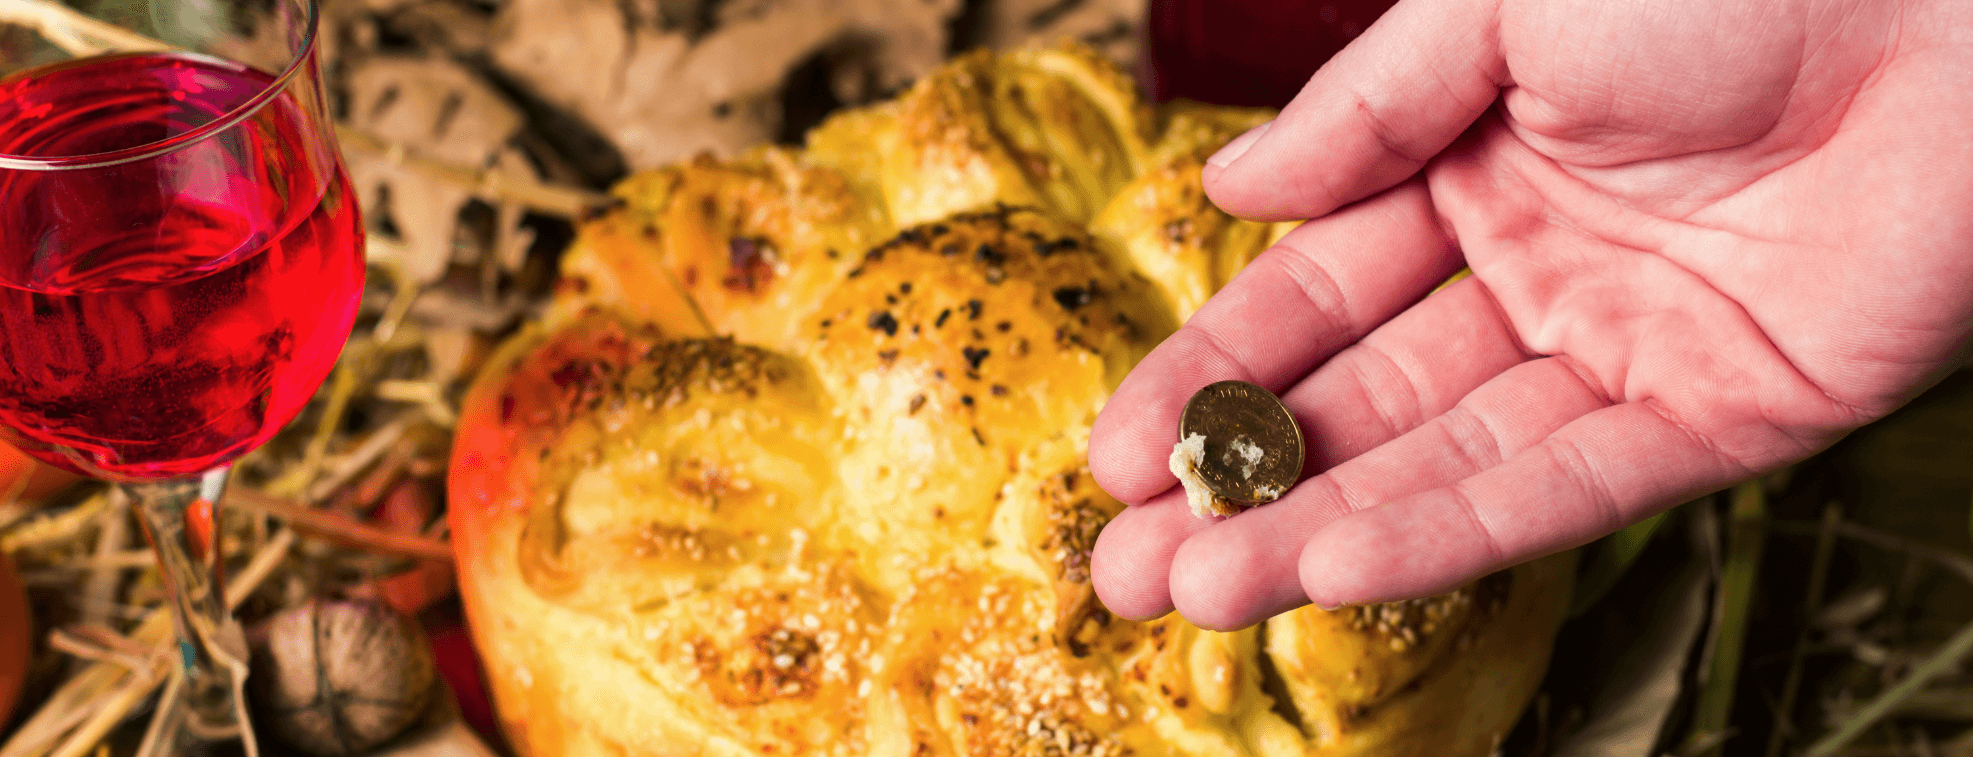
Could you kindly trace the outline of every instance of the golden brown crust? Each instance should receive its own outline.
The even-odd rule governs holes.
[[[954,59],[888,106],[834,117],[810,137],[811,162],[838,167],[861,183],[877,185],[892,217],[903,226],[934,221],[949,215],[1003,204],[1045,208],[1075,222],[1087,221],[1110,195],[1136,172],[1147,151],[1148,109],[1139,101],[1127,76],[1112,63],[1082,48],[1068,47],[998,55],[982,50]]]
[[[747,343],[787,349],[800,322],[864,250],[893,232],[880,206],[861,201],[846,177],[831,169],[800,166],[787,152],[769,147],[724,164],[706,159],[633,177],[614,189],[620,206],[583,227],[581,237],[564,259],[559,312],[563,318],[594,304],[618,309],[638,319],[664,324],[675,334],[707,335],[707,328]]]
[[[657,332],[594,313],[551,335],[536,334],[501,357],[472,393],[454,468],[455,522],[468,602],[508,728],[528,755],[637,753],[637,743],[696,744],[712,754],[1040,754],[1260,754],[1427,754],[1446,743],[1471,745],[1451,754],[1483,754],[1530,693],[1566,595],[1567,561],[1545,560],[1438,599],[1329,613],[1306,608],[1238,633],[1203,632],[1172,617],[1145,625],[1116,620],[1089,599],[1088,557],[1103,523],[1123,507],[1096,488],[1086,472],[1086,432],[1042,438],[1023,451],[996,485],[986,469],[967,480],[993,489],[989,527],[946,540],[900,530],[874,541],[841,527],[859,495],[840,472],[856,466],[828,450],[842,434],[830,395],[797,358],[719,340],[668,340]]]
[[[1202,104],[1193,101],[1179,100],[1161,106],[1156,115],[1159,125],[1159,139],[1150,147],[1148,163],[1152,165],[1189,157],[1203,161],[1233,138],[1274,118],[1275,110],[1263,108],[1237,108]]]
[[[1270,241],[1270,225],[1234,218],[1217,209],[1205,195],[1198,178],[1205,162],[1200,156],[1184,155],[1156,166],[1123,187],[1091,223],[1091,231],[1125,253],[1135,267],[1157,283],[1180,320],[1186,319],[1242,268],[1264,250]]]
[[[592,312],[552,335],[528,337],[476,386],[454,473],[454,489],[490,490],[499,500],[461,503],[459,550],[475,567],[465,588],[479,635],[495,637],[496,695],[524,714],[502,710],[530,749],[557,753],[581,743],[635,744],[637,735],[728,745],[737,753],[819,753],[862,740],[862,712],[843,703],[853,698],[857,657],[867,652],[880,615],[842,559],[808,543],[804,527],[830,519],[830,500],[812,495],[835,488],[826,455],[836,430],[805,367],[789,357],[725,340],[665,340],[658,333]],[[617,728],[590,728],[606,690],[587,686],[612,679],[646,693],[658,722],[627,719]]]
[[[1274,226],[1235,218],[1219,210],[1206,196],[1199,179],[1207,158],[1230,139],[1270,118],[1272,111],[1212,107],[1182,101],[1165,106],[1159,113],[1164,123],[1161,138],[1149,149],[1144,170],[1116,193],[1090,223],[1091,232],[1128,256],[1130,263],[1155,282],[1182,322],[1278,237]]]
[[[1495,574],[1446,596],[1395,604],[1327,611],[1307,606],[1267,622],[1267,649],[1319,754],[1370,755],[1488,754],[1498,743],[1539,684],[1545,668],[1527,661],[1545,661],[1554,630],[1562,621],[1575,569],[1573,552],[1539,559]]]
[[[620,206],[582,226],[548,325],[529,329],[490,360],[468,397],[454,448],[450,511],[463,593],[505,729],[523,755],[966,755],[1484,755],[1531,694],[1567,594],[1568,558],[1538,562],[1445,598],[1331,614],[1306,608],[1236,633],[1204,632],[1175,617],[1139,624],[1110,617],[1090,589],[1089,557],[1103,525],[1123,508],[1087,475],[1088,427],[1126,370],[1263,247],[1272,230],[1220,215],[1198,189],[1198,161],[1258,116],[1174,105],[1153,119],[1120,72],[1075,48],[963,57],[892,104],[837,115],[798,153],[775,148],[638,175],[617,188]]]
[[[911,229],[869,252],[819,310],[806,352],[854,430],[845,437],[843,476],[852,492],[844,524],[866,541],[909,544],[931,553],[979,539],[1004,481],[1021,452],[1064,430],[1086,426],[1130,366],[1172,327],[1149,293],[1148,283],[1120,276],[1084,233],[1035,211],[1004,208],[962,215]]]

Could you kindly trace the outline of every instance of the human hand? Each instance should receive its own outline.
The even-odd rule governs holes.
[[[1956,0],[1669,0],[1405,0],[1316,74],[1277,120],[1229,144],[1203,174],[1210,197],[1230,213],[1256,219],[1312,218],[1263,255],[1136,368],[1096,421],[1090,467],[1105,490],[1133,505],[1102,532],[1092,560],[1096,591],[1123,618],[1152,618],[1173,610],[1206,629],[1240,628],[1310,601],[1327,608],[1436,594],[1513,563],[1578,545],[1695,496],[1802,459],[1904,403],[1958,365],[1973,325],[1973,6]],[[1309,442],[1303,482],[1278,501],[1217,522],[1193,517],[1165,467],[1182,403],[1202,385],[1235,377],[1281,393]],[[1474,276],[1423,297],[1464,262]]]

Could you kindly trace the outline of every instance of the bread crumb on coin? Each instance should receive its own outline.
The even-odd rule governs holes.
[[[1189,505],[1195,516],[1208,517],[1215,515],[1228,516],[1238,513],[1238,508],[1211,491],[1200,476],[1198,467],[1205,457],[1205,436],[1195,433],[1188,436],[1175,446],[1169,461],[1170,470],[1185,488]]]
[[[1265,452],[1250,440],[1243,436],[1233,440],[1228,446],[1226,458],[1229,463],[1234,463],[1236,457],[1243,479],[1251,479],[1258,465],[1265,456]]]
[[[1198,469],[1206,456],[1204,435],[1193,433],[1175,445],[1168,464],[1170,470],[1185,488],[1189,505],[1193,513],[1198,517],[1230,516],[1240,512],[1242,506],[1220,496],[1208,487]],[[1243,477],[1251,479],[1255,469],[1265,454],[1263,450],[1242,436],[1230,444],[1224,457],[1229,466],[1239,466]],[[1270,502],[1285,494],[1285,488],[1274,485],[1261,485],[1254,490],[1259,502]]]

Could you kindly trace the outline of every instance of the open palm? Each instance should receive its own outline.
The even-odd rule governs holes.
[[[1234,142],[1205,171],[1207,191],[1228,212],[1255,219],[1313,218],[1259,259],[1132,372],[1097,422],[1090,461],[1099,483],[1132,506],[1102,533],[1093,559],[1097,592],[1121,616],[1149,618],[1175,609],[1204,628],[1241,627],[1310,601],[1328,607],[1431,595],[1522,560],[1578,545],[1693,496],[1804,458],[1901,405],[1960,363],[1973,323],[1973,5],[1953,0],[1405,0],[1319,72],[1276,121]],[[1310,441],[1304,481],[1280,501],[1217,522],[1192,517],[1165,466],[1181,405],[1199,386],[1228,377],[1253,381],[1282,394]],[[1463,264],[1474,276],[1424,297]]]

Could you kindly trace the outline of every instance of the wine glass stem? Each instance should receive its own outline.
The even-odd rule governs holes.
[[[184,729],[203,741],[238,736],[245,738],[250,754],[255,751],[242,697],[247,655],[243,634],[231,615],[225,596],[218,507],[227,482],[228,468],[219,468],[194,478],[121,485],[132,502],[157,557],[164,588],[171,604],[178,643],[178,661],[184,666],[186,715]]]

